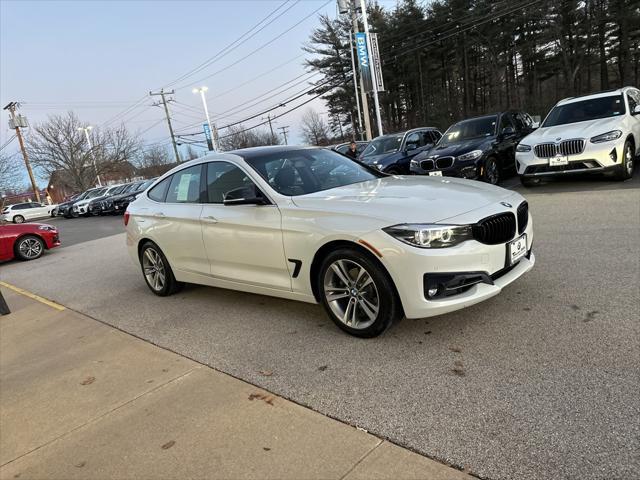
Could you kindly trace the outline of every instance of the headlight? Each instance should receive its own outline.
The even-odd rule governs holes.
[[[617,130],[612,130],[614,131],[607,132],[603,134],[590,138],[590,143],[601,143],[610,141],[615,140],[621,137],[623,131]]]
[[[55,227],[47,225],[39,225],[38,228],[38,230],[47,231],[55,231],[56,229]]]
[[[530,152],[531,150],[531,146],[523,144],[518,144],[516,148],[516,152]]]
[[[414,167],[418,166],[418,161],[414,159],[413,158],[410,162],[410,166],[414,166]]]
[[[472,230],[470,226],[466,225],[448,225],[426,224],[401,224],[382,229],[388,234],[407,244],[422,248],[444,248],[456,245],[472,238]]]
[[[475,150],[462,155],[461,155],[457,157],[457,160],[462,161],[474,160],[482,156],[483,152],[483,151],[479,150]]]

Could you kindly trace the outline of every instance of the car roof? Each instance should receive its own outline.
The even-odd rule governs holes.
[[[329,147],[304,146],[298,145],[299,146],[290,145],[278,145],[274,146],[268,146],[252,147],[243,149],[239,149],[223,153],[225,154],[231,154],[239,156],[245,159],[249,159],[261,156],[261,155],[275,153],[291,151],[306,150],[329,148]],[[203,157],[201,158],[205,159],[208,157]]]
[[[600,98],[609,96],[620,95],[629,91],[632,90],[638,91],[638,89],[630,86],[626,86],[621,88],[606,90],[589,94],[587,94],[575,97],[569,97],[561,100],[555,105],[563,105],[585,100],[591,98]]]

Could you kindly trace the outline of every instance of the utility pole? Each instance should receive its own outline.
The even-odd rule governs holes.
[[[366,133],[366,138],[369,142],[373,139],[372,135],[367,95],[365,90],[363,78],[361,74],[360,77],[360,88],[362,104],[362,111],[364,119],[364,125]],[[354,35],[359,32],[358,22],[356,9],[357,9],[355,2],[358,0],[354,0],[351,6],[351,15],[353,27],[352,26],[353,34]],[[356,75],[355,66],[354,67],[354,79]]]
[[[98,185],[98,186],[102,186],[95,159],[95,155],[92,151],[92,144],[88,132],[94,127],[90,126],[86,126],[88,127],[78,127],[79,132],[80,131],[84,131],[85,136],[87,141],[88,147],[92,157],[94,169],[96,174]]]
[[[377,81],[375,77],[375,70],[372,68],[372,86],[374,101],[378,130],[378,135],[383,135],[383,131],[380,110],[378,95],[378,90]],[[364,31],[366,38],[368,54],[370,59],[373,51],[370,36],[368,20],[367,16],[365,0],[360,0],[361,10],[364,27]]]
[[[169,92],[165,92],[162,88],[159,92],[149,92],[150,96],[161,96],[162,100],[161,102],[155,103],[152,105],[157,106],[161,104],[165,107],[164,108],[169,129],[170,134],[175,156],[176,162],[181,163],[173,130],[171,122],[171,119],[165,95],[175,94],[173,89]]]
[[[16,133],[27,170],[35,197],[37,202],[41,204],[41,199],[26,149],[24,143],[20,128],[27,126],[26,119],[21,115],[16,115],[16,110],[19,106],[19,102],[11,102],[2,109],[9,111],[11,118],[10,127],[15,129]]]
[[[289,126],[285,126],[283,127],[278,127],[282,132],[283,138],[284,136],[285,145],[288,145],[287,139],[287,135],[288,131],[285,129],[289,128]]]
[[[268,121],[271,134],[271,143],[273,143],[276,137],[273,129],[271,117],[270,112],[267,116],[267,121]],[[264,117],[261,118],[264,120]]]

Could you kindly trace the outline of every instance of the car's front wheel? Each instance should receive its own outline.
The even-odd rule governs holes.
[[[148,286],[153,293],[159,296],[167,296],[177,292],[182,288],[183,284],[175,279],[174,275],[168,261],[160,249],[155,243],[148,241],[143,245],[140,255],[140,261],[143,275]]]
[[[381,335],[391,324],[403,317],[403,310],[393,282],[382,266],[357,249],[342,248],[330,253],[322,263],[317,280],[321,301],[327,313],[338,327],[353,335],[361,337],[373,337]]]
[[[619,168],[616,177],[619,180],[626,180],[632,178],[634,170],[634,158],[635,154],[633,146],[631,140],[627,140],[624,145],[623,150],[622,163]]]
[[[45,247],[43,240],[37,236],[30,235],[20,238],[15,244],[15,256],[20,260],[27,261],[37,259],[43,254]]]
[[[490,157],[487,158],[484,166],[483,177],[484,181],[493,185],[497,185],[500,180],[500,168],[495,158]]]

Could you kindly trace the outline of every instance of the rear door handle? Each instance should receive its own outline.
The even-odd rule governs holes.
[[[218,219],[216,217],[212,216],[207,216],[203,217],[203,220],[208,223],[218,223]]]

